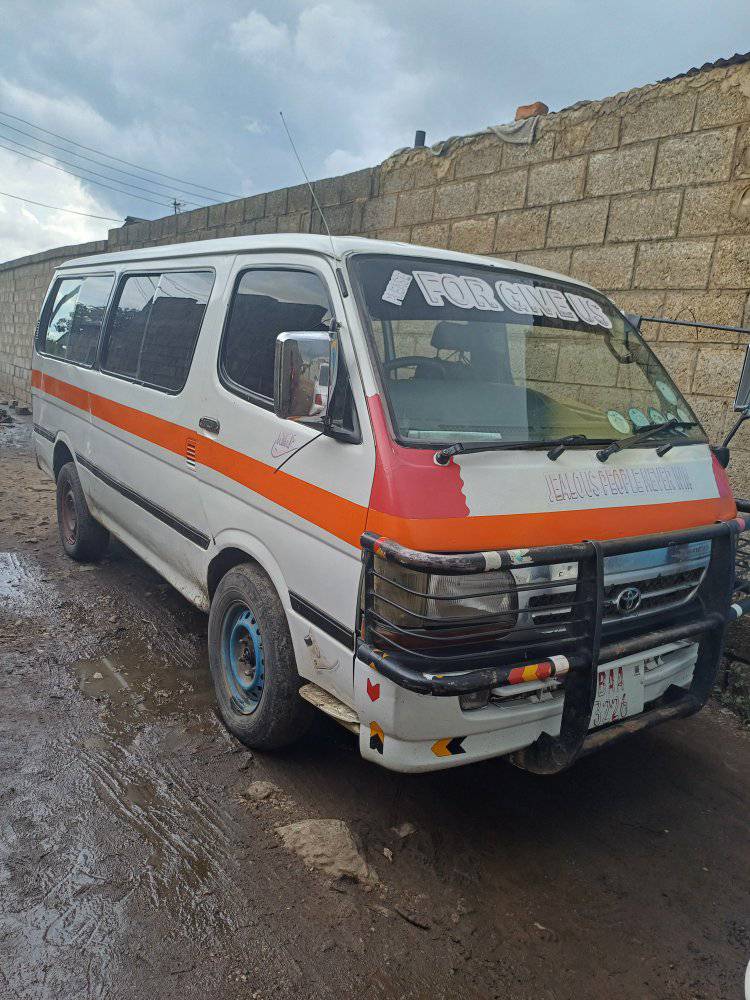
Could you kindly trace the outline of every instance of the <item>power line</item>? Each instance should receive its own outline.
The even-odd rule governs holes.
[[[19,129],[4,122],[0,121],[0,127],[7,129],[30,138],[35,142],[73,155],[78,159],[86,160],[100,166],[105,166],[108,170],[144,181],[153,187],[160,187],[165,188],[171,193],[177,193],[188,195],[200,196],[207,200],[216,201],[216,198],[208,199],[204,196],[169,185],[159,181],[153,181],[138,174],[102,163],[94,157],[90,157],[58,144],[40,138],[25,130]],[[34,150],[45,155],[51,155],[42,150]],[[8,139],[19,145],[24,145],[16,140]],[[57,157],[51,156],[61,162],[67,162]],[[89,169],[84,166],[80,169]],[[188,204],[198,204],[192,202]],[[27,146],[23,148],[32,148]],[[115,180],[118,178],[109,178]],[[152,192],[158,194],[161,192]]]
[[[167,197],[160,192],[153,191],[149,188],[139,186],[127,181],[122,181],[118,178],[114,178],[91,169],[47,153],[46,151],[37,149],[12,138],[3,135],[2,139],[22,148],[47,158],[66,165],[71,166],[120,185],[160,197]],[[199,203],[185,202],[196,207],[204,207]]]
[[[134,194],[89,178],[38,158],[4,145],[0,142],[0,147],[12,152],[16,155],[23,157],[47,166],[51,168],[115,192],[122,195],[123,194],[135,199],[152,203],[162,208],[172,208],[170,204],[140,195]]]
[[[106,153],[93,147],[89,147],[70,138],[39,126],[18,116],[0,110],[0,115],[30,126],[38,131],[51,135],[68,143],[111,160],[133,167],[144,172],[151,173],[164,178],[184,184],[190,187],[198,188],[234,199],[240,198],[240,196],[207,186],[192,182],[148,168],[139,165],[121,158]]]
[[[0,196],[2,196],[52,210],[73,214],[99,220],[116,222],[121,223],[122,219],[116,218],[104,217],[78,211],[50,205],[2,191],[0,191]]]

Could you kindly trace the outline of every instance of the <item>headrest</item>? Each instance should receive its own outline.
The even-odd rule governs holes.
[[[448,321],[440,321],[434,328],[430,344],[437,350],[471,351],[472,347],[476,347],[476,336],[477,332],[473,324],[466,324]]]

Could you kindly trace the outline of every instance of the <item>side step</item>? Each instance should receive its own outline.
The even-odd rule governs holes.
[[[319,709],[355,735],[359,735],[359,719],[355,711],[346,705],[331,694],[313,683],[306,683],[299,690],[299,695],[307,701]]]

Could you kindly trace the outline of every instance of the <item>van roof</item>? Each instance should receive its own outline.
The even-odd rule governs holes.
[[[448,260],[482,265],[495,264],[507,269],[570,281],[588,288],[592,286],[562,274],[510,260],[400,242],[351,236],[334,236],[330,239],[326,235],[291,233],[281,233],[223,238],[131,249],[71,259],[58,266],[58,270],[144,261],[152,261],[214,255],[271,252],[304,252],[317,254],[340,260],[352,254],[369,253],[410,256]]]

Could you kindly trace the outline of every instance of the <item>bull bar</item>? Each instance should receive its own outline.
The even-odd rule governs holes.
[[[578,756],[633,732],[698,711],[705,703],[718,675],[727,624],[750,610],[750,583],[734,580],[738,538],[750,525],[750,519],[738,518],[684,530],[536,548],[453,554],[420,552],[367,532],[362,537],[363,591],[356,657],[402,688],[422,695],[455,696],[500,687],[534,677],[541,679],[559,676],[563,689],[563,707],[559,737],[543,733],[533,744],[513,755],[514,762],[535,773],[554,773],[570,766]],[[578,564],[570,617],[565,629],[511,628],[503,638],[490,643],[470,636],[478,621],[476,617],[456,620],[464,630],[464,644],[428,632],[437,619],[419,615],[426,627],[416,631],[397,624],[398,613],[408,610],[389,596],[394,584],[379,570],[375,557],[408,570],[449,577],[564,563]],[[705,575],[689,607],[660,626],[614,634],[603,622],[605,557],[710,540],[711,551]],[[595,698],[599,665],[672,642],[690,639],[699,643],[691,688],[670,687],[658,702],[636,715],[591,732],[589,728]],[[523,583],[491,592],[497,596],[533,586]],[[750,502],[737,501],[738,511],[750,515]],[[414,643],[415,635],[427,640]],[[414,595],[407,586],[396,586]],[[451,599],[432,596],[431,601]],[[396,608],[396,615],[383,613]],[[384,592],[383,580],[391,589]]]

